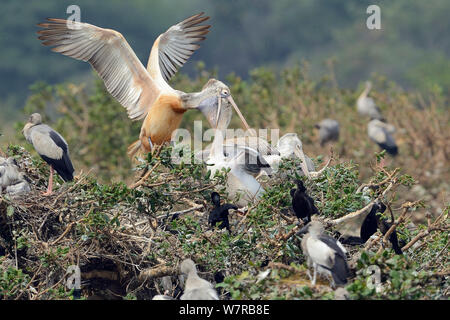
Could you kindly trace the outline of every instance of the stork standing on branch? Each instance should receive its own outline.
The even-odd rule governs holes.
[[[31,143],[43,160],[49,164],[50,168],[50,174],[47,192],[42,195],[48,196],[52,194],[53,186],[53,171],[55,170],[65,182],[72,181],[74,170],[69,154],[68,144],[60,134],[47,125],[42,124],[42,118],[39,113],[35,113],[30,116],[28,121],[25,125],[22,131],[27,141]]]

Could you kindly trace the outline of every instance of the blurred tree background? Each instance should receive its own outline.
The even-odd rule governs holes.
[[[446,36],[450,29],[450,21],[447,16],[450,11],[450,2],[445,0],[398,0],[394,1],[330,0],[231,0],[227,1],[207,0],[163,0],[96,1],[86,0],[41,0],[37,2],[10,0],[3,0],[0,15],[0,68],[1,72],[0,103],[4,119],[9,119],[23,104],[29,94],[29,86],[40,79],[52,84],[64,81],[91,81],[90,66],[51,52],[37,41],[36,24],[48,17],[67,18],[66,8],[72,4],[80,5],[82,21],[117,30],[123,34],[145,65],[154,39],[172,25],[197,12],[204,11],[211,17],[212,29],[202,47],[183,68],[183,72],[193,75],[195,61],[204,61],[209,69],[217,67],[221,78],[233,72],[245,79],[249,77],[249,71],[264,64],[274,68],[289,67],[303,60],[310,61],[310,76],[317,78],[331,67],[340,86],[352,88],[375,72],[395,81],[404,87],[424,89],[437,84],[447,91],[450,86],[450,37]],[[375,3],[381,7],[381,30],[370,30],[366,28],[367,6]]]

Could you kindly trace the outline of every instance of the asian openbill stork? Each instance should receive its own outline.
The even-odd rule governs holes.
[[[43,160],[49,164],[50,168],[50,174],[47,192],[42,195],[48,196],[52,193],[53,185],[53,170],[55,170],[65,182],[72,181],[73,179],[74,168],[69,155],[69,148],[67,143],[63,137],[57,132],[47,125],[42,123],[42,118],[39,113],[35,113],[30,116],[28,121],[25,125],[22,131],[27,141],[31,143]]]

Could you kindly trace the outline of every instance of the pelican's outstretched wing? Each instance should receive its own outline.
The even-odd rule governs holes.
[[[133,120],[142,119],[147,115],[149,109],[160,93],[161,89],[148,73],[135,54],[125,39],[120,33],[110,29],[103,29],[87,23],[48,18],[48,22],[38,24],[43,30],[38,31],[39,38],[45,46],[53,46],[52,51],[80,60],[89,62],[102,78],[109,93],[115,98],[127,109],[129,117]]]
[[[147,69],[154,78],[158,79],[161,75],[167,83],[177,71],[201,45],[197,43],[207,38],[205,36],[209,31],[210,25],[198,25],[210,18],[207,16],[201,16],[205,13],[202,12],[192,16],[177,24],[172,26],[164,33],[159,36],[155,42],[151,51]]]

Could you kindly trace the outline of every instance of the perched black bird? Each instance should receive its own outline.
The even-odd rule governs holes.
[[[213,210],[210,212],[208,221],[211,226],[216,226],[218,222],[222,222],[218,227],[221,229],[225,228],[230,231],[229,221],[228,217],[229,213],[228,210],[232,209],[236,210],[239,208],[235,205],[231,204],[226,204],[220,205],[220,195],[216,192],[211,192],[211,198],[212,202],[215,206]]]
[[[376,201],[372,207],[371,210],[363,222],[361,226],[360,234],[360,238],[354,237],[349,237],[340,241],[345,244],[363,244],[379,229],[382,234],[385,235],[387,231],[388,231],[392,224],[385,219],[381,218],[377,213],[383,213],[386,209],[386,205],[380,201]],[[394,230],[392,234],[390,235],[389,240],[391,242],[393,250],[397,254],[403,254],[399,244],[396,231]]]
[[[320,214],[314,203],[314,199],[313,199],[306,193],[306,189],[301,180],[296,180],[297,189],[293,188],[290,192],[292,199],[292,206],[296,216],[300,219],[307,223],[311,221],[311,215],[316,214]]]

